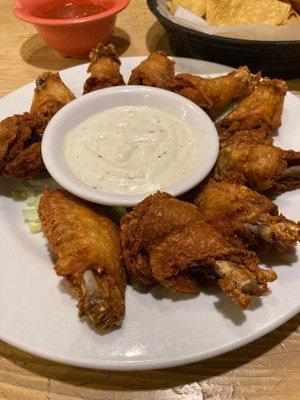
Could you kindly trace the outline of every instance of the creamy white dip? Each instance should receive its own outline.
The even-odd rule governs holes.
[[[139,194],[165,188],[179,181],[194,168],[199,161],[203,152],[199,137],[180,119],[159,110],[146,106],[124,106],[103,111],[87,119],[68,132],[64,144],[64,150],[67,163],[72,172],[82,181],[96,189],[100,189],[108,192],[124,194]]]

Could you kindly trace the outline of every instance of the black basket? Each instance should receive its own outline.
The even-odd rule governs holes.
[[[171,47],[174,53],[178,56],[202,59],[236,67],[243,65],[247,65],[253,73],[260,71],[264,74],[273,77],[288,79],[300,77],[300,41],[268,41],[246,40],[222,37],[203,33],[184,27],[173,22],[164,17],[157,9],[157,0],[147,0],[148,6],[151,11],[156,17],[163,27],[168,35]]]

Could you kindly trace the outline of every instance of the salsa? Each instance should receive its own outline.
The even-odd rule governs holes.
[[[109,8],[101,4],[96,4],[88,0],[49,0],[49,1],[38,7],[32,12],[32,15],[40,18],[53,19],[67,19],[80,18],[89,16],[94,15],[105,11]]]

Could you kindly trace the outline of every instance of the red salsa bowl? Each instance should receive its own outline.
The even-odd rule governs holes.
[[[47,44],[63,56],[70,56],[76,58],[86,58],[91,50],[100,42],[107,43],[111,41],[113,35],[117,14],[127,7],[129,0],[17,0],[14,5],[13,10],[14,14],[23,21],[33,24],[40,35]]]

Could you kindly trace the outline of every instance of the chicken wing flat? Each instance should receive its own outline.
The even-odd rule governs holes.
[[[75,99],[74,95],[66,85],[62,81],[58,73],[46,72],[40,75],[39,75],[36,81],[36,86],[32,103],[30,113],[34,116],[36,125],[35,133],[42,136],[46,127],[50,120],[60,109],[71,101]]]
[[[169,89],[187,98],[195,103],[205,111],[209,115],[213,118],[219,114],[233,102],[238,100],[246,96],[254,90],[260,78],[259,74],[253,76],[247,67],[241,67],[224,76],[213,78],[204,78],[186,73],[178,74],[168,85]]]
[[[70,101],[75,98],[71,91],[64,84],[57,73],[45,72],[39,76],[36,82],[36,87],[33,99],[30,113],[25,112],[24,114],[16,115],[7,118],[0,122],[0,176],[24,180],[41,178],[47,173],[43,163],[41,153],[41,139],[47,124],[57,111]]]
[[[39,206],[39,213],[46,236],[53,252],[58,255],[58,260],[55,266],[55,270],[58,275],[66,277],[70,281],[73,292],[79,299],[78,307],[80,316],[88,316],[97,328],[104,331],[123,322],[125,308],[124,299],[126,284],[126,277],[121,264],[121,247],[118,228],[104,213],[101,208],[83,201],[63,190],[57,190],[45,189],[41,198]]]
[[[283,250],[295,246],[300,239],[300,224],[290,220],[286,219],[283,215],[279,214],[277,206],[268,198],[244,186],[223,182],[216,182],[211,180],[200,194],[196,197],[195,202],[208,223],[218,230],[227,235],[232,233],[238,236],[246,246],[259,251],[265,251],[272,247],[278,250]]]
[[[151,86],[161,88],[166,88],[167,84],[170,80],[174,78],[175,74],[174,69],[174,61],[170,60],[167,56],[162,50],[153,52],[133,70],[129,79],[128,84],[131,85],[140,85]]]
[[[229,141],[225,147],[221,149],[214,172],[214,179],[218,181],[227,181],[233,183],[246,185],[259,192],[270,190],[274,192],[281,192],[294,189],[300,187],[300,151],[283,150],[268,143],[256,143],[248,140],[244,140],[240,137],[235,137]]]
[[[106,46],[100,43],[96,48],[92,50],[90,54],[90,58],[91,62],[88,68],[88,72],[90,72],[90,77],[85,81],[83,93],[84,94],[104,88],[116,86],[123,85],[125,84],[122,76],[120,73],[120,67],[121,63],[116,53],[114,46],[110,44]]]
[[[285,82],[280,80],[272,80],[268,78],[264,78],[250,95],[242,100],[233,110],[220,121],[216,125],[221,141],[225,141],[231,137],[237,132],[242,131],[251,131],[255,130],[260,136],[258,137],[265,138],[270,134],[276,132],[281,125],[281,118],[284,100],[287,90],[287,86]]]
[[[165,193],[158,192],[154,195],[150,196],[136,206],[134,210],[123,217],[121,221],[121,238],[125,265],[129,275],[138,281],[147,284],[158,282],[172,291],[196,293],[200,288],[199,276],[204,275],[209,275],[216,279],[219,285],[226,295],[233,299],[240,307],[246,308],[254,297],[267,292],[267,283],[276,279],[276,275],[273,271],[260,269],[255,254],[242,248],[235,247],[225,240],[223,236],[206,223],[202,215],[194,205],[180,201]]]

